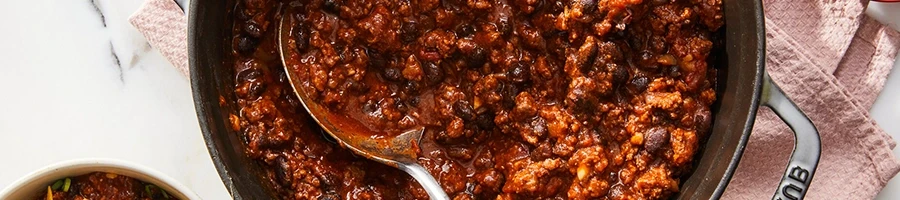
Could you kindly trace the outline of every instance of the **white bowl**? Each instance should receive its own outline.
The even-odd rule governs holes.
[[[57,163],[43,168],[27,175],[14,182],[2,191],[0,191],[0,199],[18,199],[23,200],[34,199],[41,193],[45,193],[47,187],[55,181],[64,178],[77,176],[87,174],[93,172],[105,172],[132,177],[147,183],[153,184],[163,189],[169,194],[179,199],[188,200],[199,200],[200,198],[186,187],[177,182],[172,178],[150,168],[125,161],[109,159],[78,159]]]

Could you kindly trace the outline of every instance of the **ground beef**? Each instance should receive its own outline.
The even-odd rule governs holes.
[[[715,68],[709,60],[715,45],[713,38],[723,23],[721,1],[674,0],[670,1],[547,0],[281,0],[243,0],[237,2],[230,55],[236,72],[235,93],[240,110],[229,118],[234,129],[242,133],[249,156],[267,167],[267,178],[283,199],[427,199],[427,194],[411,178],[400,171],[353,155],[323,134],[294,97],[279,60],[275,30],[280,4],[292,28],[289,46],[288,66],[303,78],[301,85],[316,101],[363,124],[378,136],[388,136],[419,125],[427,128],[421,145],[419,162],[432,173],[452,199],[524,199],[547,198],[596,199],[661,199],[678,192],[678,182],[686,175],[710,125],[710,106],[715,100]]]

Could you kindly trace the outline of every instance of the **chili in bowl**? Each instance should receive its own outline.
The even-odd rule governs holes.
[[[200,199],[196,194],[170,177],[147,167],[124,161],[109,159],[79,159],[57,163],[31,173],[16,181],[0,192],[0,199],[19,199],[58,200],[81,199],[125,199],[148,200],[152,199],[193,200]]]

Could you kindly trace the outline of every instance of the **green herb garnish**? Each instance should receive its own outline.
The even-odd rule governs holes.
[[[152,196],[153,192],[151,188],[154,188],[155,186],[156,185],[149,184],[147,185],[145,185],[145,192],[150,196]]]
[[[60,179],[58,180],[54,183],[53,183],[51,187],[54,191],[58,190],[62,187],[63,183],[63,179]]]
[[[71,179],[69,178],[65,178],[63,186],[62,187],[64,188],[62,188],[64,192],[68,192],[70,188],[71,184]]]

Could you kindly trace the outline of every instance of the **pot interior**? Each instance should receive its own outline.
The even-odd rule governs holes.
[[[712,130],[700,154],[692,175],[685,179],[676,198],[681,199],[700,199],[719,198],[726,187],[738,163],[753,124],[760,94],[760,84],[764,61],[764,33],[761,2],[756,0],[742,1],[723,1],[726,24],[724,28],[725,52],[716,56],[721,59],[714,65],[718,70],[717,103],[713,105],[713,121]],[[207,0],[192,0],[190,5],[188,39],[191,79],[195,104],[202,132],[214,163],[226,187],[235,199],[250,199],[275,198],[274,193],[262,178],[263,171],[257,163],[246,156],[240,134],[229,128],[229,113],[236,113],[235,96],[233,92],[234,73],[225,56],[230,44],[231,14],[235,1]]]

